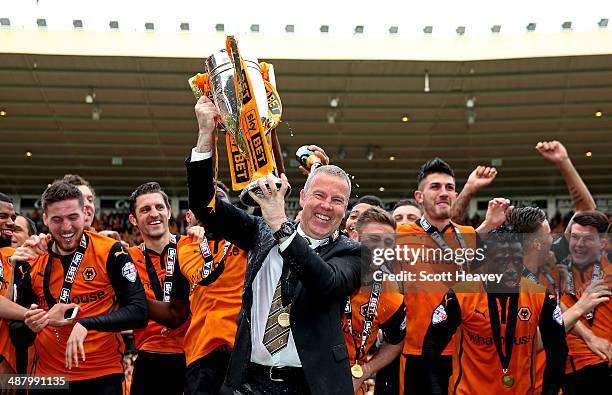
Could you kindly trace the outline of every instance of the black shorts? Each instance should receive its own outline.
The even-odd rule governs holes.
[[[175,395],[182,395],[184,386],[186,363],[184,353],[156,353],[143,351],[139,351],[135,361],[130,390],[130,395],[149,395],[154,394]]]
[[[609,393],[610,388],[612,388],[612,369],[608,366],[608,362],[586,366],[581,369],[569,374],[565,375],[562,387],[564,395],[578,395],[587,393],[592,394]]]
[[[224,380],[232,351],[213,351],[207,355],[193,362],[187,366],[184,390],[184,395],[210,395],[222,393],[222,389]]]
[[[411,355],[403,354],[406,358],[406,362],[404,374],[404,395],[429,395],[431,392],[431,385],[429,381],[429,376],[428,369],[422,356],[418,355]],[[440,356],[438,367],[436,367],[438,371],[438,377],[441,377],[447,384],[452,374],[452,356]],[[449,386],[444,386],[442,389],[446,395]]]
[[[124,374],[112,374],[91,379],[68,382],[69,388],[66,390],[51,390],[47,389],[41,390],[31,390],[28,394],[35,395],[66,395],[70,394],[79,395],[123,395]]]

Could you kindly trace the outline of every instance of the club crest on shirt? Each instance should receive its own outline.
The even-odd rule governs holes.
[[[524,321],[529,321],[531,317],[532,314],[529,308],[530,307],[523,306],[519,308],[518,312],[518,316],[519,320]]]
[[[443,305],[439,305],[434,311],[432,317],[432,324],[438,324],[446,320],[447,318],[447,314],[445,309]]]
[[[93,281],[95,278],[97,274],[97,273],[94,267],[87,267],[83,270],[82,274],[85,281]]]
[[[122,271],[122,275],[129,281],[133,283],[136,281],[137,275],[137,270],[135,266],[132,262],[129,261],[123,266]]]

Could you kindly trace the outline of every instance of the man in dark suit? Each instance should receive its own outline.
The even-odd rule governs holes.
[[[302,221],[297,225],[287,219],[284,209],[284,196],[288,186],[287,178],[282,174],[282,185],[279,190],[267,179],[272,191],[267,192],[262,179],[259,184],[265,192],[263,198],[254,197],[261,207],[262,218],[250,215],[217,198],[214,213],[206,207],[214,195],[212,149],[214,118],[218,116],[215,105],[203,96],[195,106],[199,127],[198,142],[186,164],[187,168],[190,207],[208,231],[217,234],[248,252],[248,264],[245,277],[242,308],[238,316],[238,328],[235,344],[226,378],[226,384],[239,394],[353,394],[353,389],[347,351],[341,328],[341,316],[348,296],[360,286],[360,245],[337,232],[350,197],[350,181],[346,173],[336,166],[322,166],[313,171],[300,194],[300,203],[303,209]]]

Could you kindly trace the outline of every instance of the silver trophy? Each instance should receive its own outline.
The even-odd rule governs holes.
[[[236,92],[234,82],[234,68],[232,62],[225,49],[212,54],[206,59],[205,63],[209,78],[213,94],[213,100],[216,105],[221,118],[221,121],[227,132],[231,133],[243,154],[248,154],[248,148],[239,127],[240,119],[240,108],[237,108]],[[268,109],[266,91],[258,60],[257,58],[243,58],[248,72],[260,116],[264,125],[268,128],[270,124],[268,117]]]
[[[241,154],[246,158],[254,155],[240,126],[241,107],[242,103],[237,100],[237,94],[234,81],[234,65],[225,49],[214,53],[206,59],[205,63],[208,74],[213,100],[218,110],[222,124],[226,131],[232,135]],[[258,59],[253,56],[241,57],[244,61],[261,121],[266,131],[266,139],[271,149],[272,143],[269,130],[277,126],[277,122],[272,116],[265,84]],[[252,179],[240,194],[240,200],[248,206],[257,207],[258,205],[247,192],[252,191],[259,197],[263,197],[263,193],[258,184],[258,179]],[[281,186],[281,179],[272,173],[265,175],[272,177],[278,190]],[[269,156],[275,160],[272,149]],[[290,193],[291,188],[289,186],[286,196]],[[265,180],[266,188],[270,189]]]

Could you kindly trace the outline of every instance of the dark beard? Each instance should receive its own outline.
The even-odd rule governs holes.
[[[0,237],[0,248],[9,247],[10,247],[12,242],[12,238],[8,238]]]

